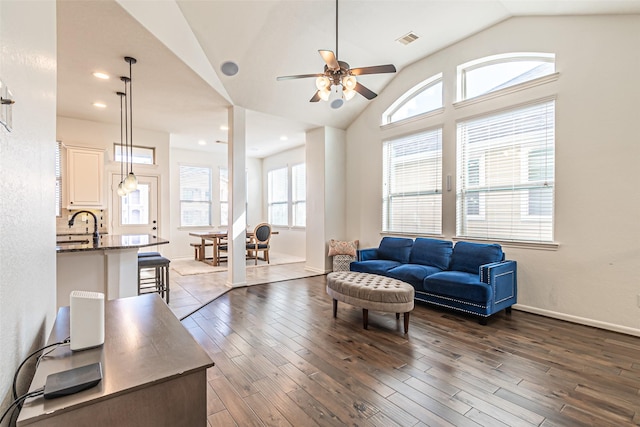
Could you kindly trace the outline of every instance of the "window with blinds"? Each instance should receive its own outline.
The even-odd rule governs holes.
[[[180,208],[181,226],[211,226],[211,169],[206,167],[189,166],[181,165],[179,174],[180,184]]]
[[[304,163],[296,165],[292,166],[292,205],[293,227],[306,227],[306,167]]]
[[[457,126],[458,160],[457,201],[457,235],[463,237],[497,240],[533,242],[553,242],[555,123],[555,100],[528,106],[461,122]]]
[[[224,168],[220,168],[219,173],[220,201],[220,225],[225,226],[229,225],[228,224],[228,169]]]
[[[419,234],[442,234],[442,129],[440,128],[383,142],[383,232]]]
[[[268,220],[270,224],[278,226],[288,226],[288,168],[286,167],[281,168],[269,171],[267,175],[268,181]]]

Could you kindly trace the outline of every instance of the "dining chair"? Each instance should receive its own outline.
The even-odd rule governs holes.
[[[257,266],[258,252],[263,251],[263,259],[268,263],[270,263],[269,256],[269,242],[271,235],[271,225],[267,223],[261,223],[256,226],[252,235],[246,246],[247,252],[247,258],[255,258],[255,263]]]

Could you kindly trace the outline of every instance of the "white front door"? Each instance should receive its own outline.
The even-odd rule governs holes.
[[[117,235],[148,234],[157,237],[159,228],[158,217],[158,176],[151,176],[137,175],[138,183],[138,189],[124,197],[117,196],[116,190],[120,181],[120,174],[113,174],[111,181],[111,202],[110,204],[111,234]]]

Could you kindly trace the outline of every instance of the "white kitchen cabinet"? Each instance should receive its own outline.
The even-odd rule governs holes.
[[[68,209],[91,208],[104,208],[105,203],[104,198],[104,150],[74,147],[67,147],[67,169]]]

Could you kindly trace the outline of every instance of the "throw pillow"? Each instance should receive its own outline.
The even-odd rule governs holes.
[[[357,249],[359,242],[358,240],[350,241],[340,241],[331,239],[329,247],[329,251],[328,256],[343,255],[349,255],[355,257],[357,254]]]

